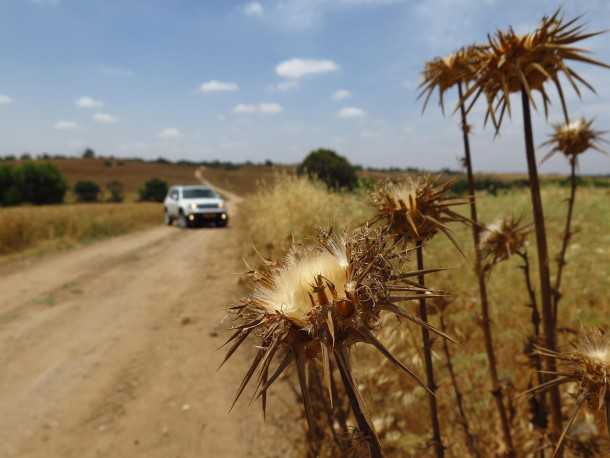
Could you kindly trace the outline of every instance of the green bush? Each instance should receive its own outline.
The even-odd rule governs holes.
[[[141,201],[149,201],[162,202],[165,198],[168,191],[168,184],[164,181],[158,178],[154,178],[147,181],[144,185],[144,187],[139,190],[139,196]]]
[[[319,149],[309,153],[303,162],[298,167],[296,172],[300,175],[305,174],[312,178],[316,178],[322,181],[330,188],[335,190],[344,189],[352,190],[357,186],[358,180],[355,167],[344,157],[331,150],[325,149]]]
[[[100,191],[100,187],[95,182],[91,181],[80,181],[75,184],[74,188],[74,192],[79,202],[93,202],[97,201]]]
[[[15,185],[15,180],[14,167],[10,165],[0,165],[0,205],[3,206],[15,205],[20,203],[20,198]]]
[[[107,183],[106,187],[110,195],[108,201],[118,203],[124,201],[124,188],[122,183],[118,181],[114,180],[108,183]]]
[[[66,181],[63,175],[56,166],[48,163],[42,163],[26,162],[12,169],[13,182],[12,187],[8,189],[7,194],[3,192],[4,196],[8,195],[9,205],[21,203],[31,203],[36,205],[62,203],[67,189]]]

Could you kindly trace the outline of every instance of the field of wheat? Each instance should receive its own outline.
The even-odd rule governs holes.
[[[0,213],[0,257],[18,253],[53,250],[78,244],[110,237],[158,224],[163,220],[160,204],[154,203],[126,203],[124,204],[69,204],[53,206],[26,206],[2,209]]]

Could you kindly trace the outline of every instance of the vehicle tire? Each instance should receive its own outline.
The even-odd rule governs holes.
[[[190,224],[183,212],[180,212],[178,219],[178,224],[180,228],[186,228],[190,227]]]
[[[227,220],[223,220],[219,221],[216,222],[216,226],[219,227],[223,228],[228,226],[228,218]]]
[[[173,224],[173,217],[169,214],[167,210],[164,213],[164,224],[170,226]]]

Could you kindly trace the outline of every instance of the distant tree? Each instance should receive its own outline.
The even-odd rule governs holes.
[[[111,202],[116,202],[116,203],[124,201],[124,188],[122,183],[116,180],[108,182],[106,186],[108,191],[110,195],[109,200]]]
[[[346,158],[329,149],[319,149],[310,152],[303,162],[298,167],[296,172],[300,175],[305,174],[319,179],[328,185],[332,189],[337,190],[342,188],[352,190],[357,186],[358,180],[355,169]]]
[[[4,206],[15,205],[20,203],[19,195],[15,186],[15,180],[14,167],[11,165],[0,165],[0,205]]]
[[[32,159],[32,157],[30,153],[23,153],[20,158],[20,160],[25,161],[33,160]]]
[[[90,148],[86,148],[82,155],[83,160],[84,159],[91,159],[95,158],[96,155],[94,150]]]
[[[21,202],[27,202],[38,205],[43,204],[62,203],[68,187],[65,179],[63,175],[55,165],[48,163],[25,162],[14,168],[14,174],[15,199]]]
[[[97,183],[90,181],[78,181],[74,187],[74,192],[79,202],[93,202],[97,201],[101,190]]]
[[[272,167],[274,164],[272,160],[268,159],[267,159],[264,161],[264,165],[267,167]]]
[[[168,184],[164,181],[160,179],[156,178],[152,178],[145,183],[143,188],[139,190],[140,201],[149,201],[162,202],[165,198],[168,191]]]

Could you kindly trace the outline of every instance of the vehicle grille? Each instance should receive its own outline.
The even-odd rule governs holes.
[[[207,209],[218,208],[218,204],[198,204],[197,208],[200,209]]]

